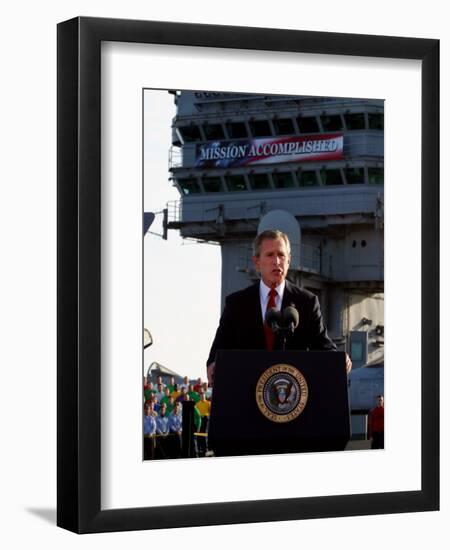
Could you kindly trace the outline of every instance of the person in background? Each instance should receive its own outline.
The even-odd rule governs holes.
[[[203,382],[202,387],[205,394],[205,396],[207,400],[211,401],[212,393],[212,387],[210,386],[208,386],[208,382]]]
[[[182,406],[180,402],[175,402],[174,410],[170,413],[168,418],[169,440],[169,454],[170,458],[178,458],[181,456],[181,452],[182,418]]]
[[[156,422],[156,432],[155,459],[163,459],[168,457],[169,451],[169,447],[167,443],[167,436],[169,432],[168,424],[169,420],[166,415],[167,409],[165,403],[161,404],[158,416],[155,418]]]
[[[160,401],[160,404],[166,404],[166,406],[168,405],[169,401],[170,394],[170,390],[168,386],[166,386],[164,390],[164,394]]]
[[[175,383],[175,379],[172,375],[169,379],[169,384],[168,382],[167,387],[169,387],[170,392],[171,394],[174,390]]]
[[[384,398],[381,394],[376,397],[376,407],[371,410],[369,414],[368,423],[368,439],[371,440],[371,449],[384,449]]]
[[[167,414],[166,416],[167,411],[167,407],[165,404],[161,404],[158,416],[156,418],[156,434],[161,435],[167,435],[169,432],[169,425],[168,427],[169,420]]]
[[[161,375],[160,374],[157,378],[156,383],[157,388],[159,384],[162,386],[162,390],[164,390],[165,386],[165,384],[164,383]]]
[[[179,388],[178,384],[174,384],[173,389],[173,391],[171,392],[171,396],[174,398],[175,402],[181,393],[180,389]]]
[[[187,396],[188,394],[188,390],[185,386],[181,386],[181,391],[178,396],[175,400],[177,402],[181,402],[185,401],[186,394]]]
[[[144,388],[144,395],[145,401],[148,401],[150,399],[150,395],[156,393],[156,391],[153,386],[153,384],[152,382],[148,382],[146,388],[145,390]]]
[[[187,391],[189,387],[189,380],[188,376],[184,376],[183,381],[180,385],[180,386],[181,391],[184,387]]]
[[[151,404],[152,405],[152,409],[154,412],[156,416],[159,410],[159,403],[158,403],[156,398],[156,394],[151,392],[149,395],[149,399],[145,401],[145,405],[147,405]]]
[[[155,393],[157,401],[159,404],[164,396],[164,389],[162,384],[160,383],[157,384],[156,395]]]
[[[199,394],[200,399],[196,404],[196,408],[199,412],[201,417],[201,423],[199,431],[200,433],[205,434],[208,432],[208,426],[211,407],[211,403],[206,399],[205,392],[201,387]],[[198,449],[198,453],[200,457],[205,456],[208,448],[207,443],[207,437],[203,435],[197,436]]]
[[[144,460],[150,460],[154,458],[155,450],[155,444],[156,422],[155,415],[152,403],[144,405],[144,419],[143,423],[144,445]]]
[[[188,390],[188,394],[191,400],[193,400],[196,404],[200,399],[200,397],[198,393],[194,389],[194,385],[192,384],[190,384]]]
[[[193,390],[198,393],[202,387],[203,382],[202,381],[201,377],[200,376],[197,380],[196,384],[194,385]]]
[[[173,397],[173,396],[170,395],[168,399],[168,401],[166,405],[166,416],[169,416],[173,411],[175,407],[175,401]]]

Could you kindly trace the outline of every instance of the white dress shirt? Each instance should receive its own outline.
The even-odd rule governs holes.
[[[271,288],[266,285],[261,279],[260,281],[260,301],[262,317],[263,321],[264,321],[266,313],[268,303],[269,299],[269,293]],[[285,280],[279,286],[275,287],[277,294],[275,298],[276,306],[275,304],[275,309],[279,311],[281,310],[281,306],[285,287]]]

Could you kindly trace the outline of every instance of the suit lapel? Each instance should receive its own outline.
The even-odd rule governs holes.
[[[255,333],[254,335],[256,340],[255,343],[255,349],[265,348],[265,340],[264,327],[261,308],[260,297],[260,284],[258,281],[252,288],[252,308],[254,317],[258,321],[252,326],[255,326]]]
[[[285,308],[293,304],[295,305],[294,297],[291,291],[290,287],[290,283],[286,280],[284,292],[283,294],[282,305],[281,309],[283,310]]]

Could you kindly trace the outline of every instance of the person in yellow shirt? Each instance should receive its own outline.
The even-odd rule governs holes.
[[[181,395],[181,390],[180,392],[178,384],[174,384],[174,388],[171,394],[170,394],[174,399],[175,402],[180,395]]]

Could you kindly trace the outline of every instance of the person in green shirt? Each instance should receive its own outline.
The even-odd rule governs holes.
[[[169,416],[173,411],[175,407],[175,401],[173,397],[174,396],[169,396],[168,401],[166,405],[166,416]]]
[[[172,392],[173,394],[175,383],[175,379],[172,375],[169,379],[169,383],[165,386],[169,388],[171,394]]]
[[[193,384],[190,384],[188,390],[188,394],[191,400],[193,400],[196,404],[200,399],[200,398],[199,394],[195,391],[194,392],[194,388]]]
[[[160,403],[160,404],[164,404],[163,403],[167,406],[169,403],[170,394],[171,392],[167,385],[166,388],[164,390],[164,396],[161,398]]]

